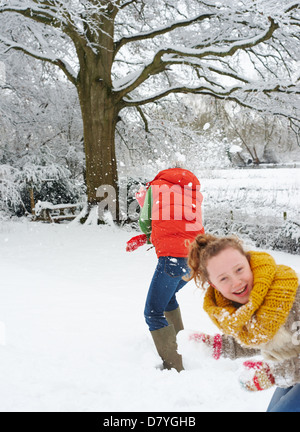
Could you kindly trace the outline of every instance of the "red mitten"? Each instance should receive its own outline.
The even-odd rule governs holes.
[[[252,361],[247,361],[242,364],[246,370],[242,377],[240,377],[240,382],[243,387],[244,388],[249,391],[262,391],[271,388],[275,383],[275,379],[271,371],[270,367],[267,363],[262,361],[258,362]]]
[[[126,251],[128,252],[132,252],[139,248],[141,246],[142,246],[147,243],[147,237],[145,234],[141,234],[130,239],[127,243]]]
[[[217,360],[221,357],[222,353],[222,335],[218,334],[214,335],[216,336],[212,336],[202,333],[194,333],[190,335],[189,340],[193,340],[193,341],[201,343],[205,343],[211,350],[213,358]]]

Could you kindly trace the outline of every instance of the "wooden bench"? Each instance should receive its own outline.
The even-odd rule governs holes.
[[[34,221],[42,221],[52,223],[59,223],[63,221],[71,221],[75,219],[77,215],[79,210],[83,207],[83,203],[69,204],[62,204],[54,205],[49,202],[43,202],[39,201],[35,207],[35,214]]]

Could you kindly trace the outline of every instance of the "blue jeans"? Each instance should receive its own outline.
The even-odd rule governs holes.
[[[277,388],[272,399],[268,408],[267,412],[300,412],[300,383],[294,386],[289,388]]]
[[[176,298],[176,293],[185,286],[187,282],[182,279],[183,276],[188,276],[190,271],[187,262],[187,258],[165,257],[160,257],[148,292],[144,313],[145,319],[150,331],[154,331],[167,326],[169,326],[164,314],[165,311],[172,311],[178,308],[179,305]]]

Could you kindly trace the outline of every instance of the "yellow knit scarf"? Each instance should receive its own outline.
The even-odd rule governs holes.
[[[212,320],[224,334],[232,336],[241,344],[248,347],[255,347],[268,342],[273,338],[280,328],[286,321],[295,300],[298,287],[298,277],[294,270],[284,265],[276,265],[275,261],[269,254],[262,252],[251,252],[250,266],[252,270],[254,279],[252,291],[250,295],[249,301],[246,305],[238,306],[231,301],[223,297],[217,290],[210,286],[206,293],[204,301],[204,309],[208,314]]]

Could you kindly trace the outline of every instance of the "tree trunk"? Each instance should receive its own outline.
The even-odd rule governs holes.
[[[97,191],[99,187],[107,185],[113,188],[115,209],[114,214],[117,221],[119,217],[119,198],[117,165],[115,149],[115,132],[118,114],[122,107],[121,102],[113,92],[112,87],[111,69],[113,64],[114,42],[114,18],[118,10],[108,1],[107,16],[93,17],[98,22],[99,34],[95,34],[87,27],[86,32],[90,40],[95,42],[99,49],[93,50],[81,40],[76,46],[80,65],[80,71],[77,82],[77,87],[82,114],[86,163],[86,182],[89,208],[99,203],[102,198],[97,197]]]
[[[86,179],[88,202],[90,207],[96,205],[102,199],[97,197],[97,191],[100,186],[108,185],[113,187],[117,198],[115,212],[117,220],[119,215],[118,204],[118,181],[117,164],[115,150],[115,131],[119,110],[118,104],[115,100],[110,88],[91,71],[86,70],[78,86],[78,90],[82,113],[86,162]]]
[[[33,185],[30,185],[29,190],[30,197],[31,211],[32,215],[35,216],[35,205],[34,194]]]

